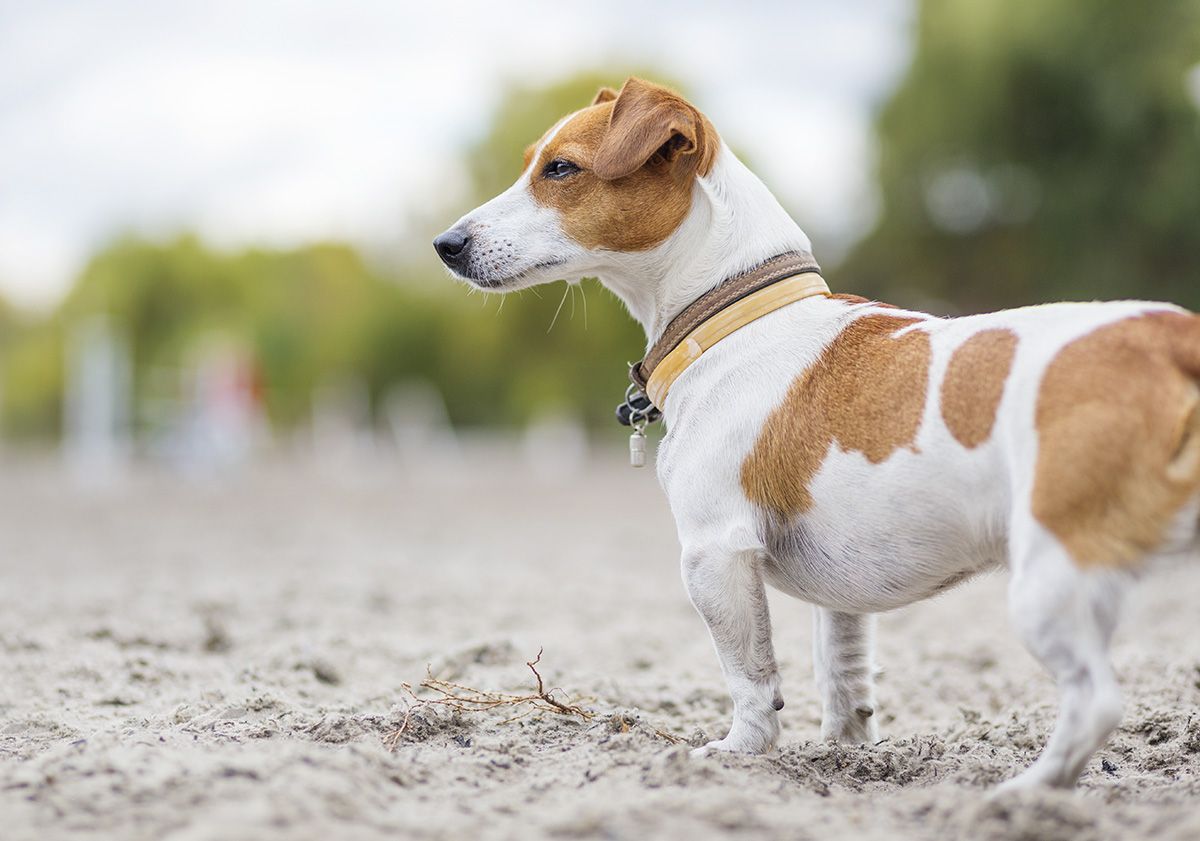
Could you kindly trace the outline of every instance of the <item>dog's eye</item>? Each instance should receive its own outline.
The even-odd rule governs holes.
[[[561,179],[578,172],[580,168],[572,162],[561,159],[554,159],[547,164],[543,170],[543,177],[551,179]]]

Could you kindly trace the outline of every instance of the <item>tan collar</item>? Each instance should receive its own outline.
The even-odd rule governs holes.
[[[753,321],[790,303],[813,296],[830,294],[815,260],[808,253],[792,252],[775,257],[751,271],[725,282],[690,305],[673,320],[642,361],[631,367],[631,379],[644,389],[651,402],[661,410],[671,386],[684,370],[720,340]]]

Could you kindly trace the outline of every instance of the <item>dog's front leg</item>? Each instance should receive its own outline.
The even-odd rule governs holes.
[[[873,657],[874,616],[833,611],[814,606],[814,632],[813,657],[816,682],[822,705],[821,737],[826,740],[856,743],[874,743],[878,738],[873,688],[875,667]]]
[[[778,672],[772,644],[769,612],[761,572],[761,554],[751,550],[732,550],[707,547],[684,551],[682,563],[684,579],[690,599],[709,628],[734,705],[732,726],[726,738],[712,741],[695,752],[701,754],[716,750],[764,753],[773,747],[779,734],[778,711],[783,705]]]

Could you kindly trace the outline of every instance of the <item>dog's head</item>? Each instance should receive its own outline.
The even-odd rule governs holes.
[[[559,279],[574,280],[605,265],[605,255],[649,251],[667,240],[677,230],[691,209],[695,179],[709,173],[721,143],[708,120],[693,106],[671,90],[631,77],[618,93],[604,87],[591,105],[561,120],[526,150],[523,173],[508,190],[470,213],[433,241],[437,253],[454,274],[487,291],[510,291]]]

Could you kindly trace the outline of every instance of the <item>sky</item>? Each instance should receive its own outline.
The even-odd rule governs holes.
[[[617,87],[628,68],[651,65],[680,80],[730,144],[744,152],[814,240],[818,257],[835,255],[869,227],[874,213],[872,114],[902,75],[909,57],[913,9],[910,0],[861,0],[741,3],[611,0],[601,3],[471,2],[208,0],[0,0],[0,295],[29,308],[47,308],[61,298],[91,253],[119,234],[132,232],[155,237],[193,230],[222,248],[256,244],[286,246],[324,237],[387,249],[431,236],[429,208],[454,207],[464,191],[463,150],[483,132],[506,86],[547,84],[579,70],[604,69]]]

